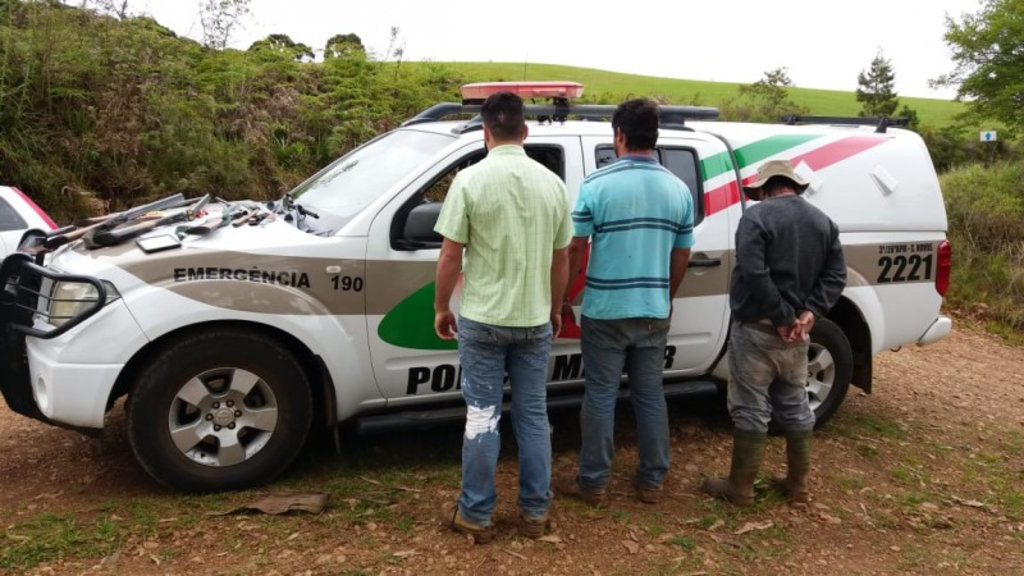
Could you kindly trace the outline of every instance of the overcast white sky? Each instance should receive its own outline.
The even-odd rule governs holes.
[[[931,91],[927,81],[952,70],[949,50],[943,41],[946,14],[959,21],[961,14],[978,12],[980,0],[859,0],[839,3],[826,0],[739,0],[587,2],[544,0],[494,1],[426,0],[252,0],[250,13],[230,44],[240,49],[272,33],[282,33],[319,51],[333,34],[357,33],[367,48],[381,58],[389,45],[392,26],[399,29],[398,40],[406,61],[482,61],[560,64],[663,77],[753,84],[767,71],[784,66],[797,87],[855,91],[858,73],[868,68],[879,50],[891,61],[896,75],[895,88],[900,96],[953,98],[952,90]],[[201,39],[197,0],[135,0],[128,4],[137,12],[146,12],[181,35]]]

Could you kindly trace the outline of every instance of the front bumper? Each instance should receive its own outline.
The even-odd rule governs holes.
[[[146,339],[122,301],[107,302],[104,284],[96,278],[62,274],[43,267],[24,254],[16,253],[5,259],[0,267],[0,372],[0,391],[10,408],[17,413],[54,425],[87,431],[101,429],[111,391],[131,351]],[[57,281],[85,282],[97,287],[99,296],[94,305],[57,328],[47,322],[50,297],[46,286]],[[87,331],[67,332],[94,318]]]
[[[124,364],[89,364],[60,362],[55,355],[60,353],[61,349],[46,341],[32,339],[27,344],[27,362],[29,367],[31,394],[35,405],[46,422],[76,429],[102,429],[109,397],[118,376],[124,368]]]

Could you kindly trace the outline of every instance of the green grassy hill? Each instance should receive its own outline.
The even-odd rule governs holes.
[[[613,103],[629,96],[656,97],[675,104],[718,106],[723,102],[737,97],[740,84],[664,78],[618,73],[595,69],[543,64],[438,62],[430,63],[406,62],[401,66],[443,65],[462,75],[470,82],[495,81],[541,81],[562,80],[578,82],[586,86],[584,95]],[[789,89],[789,95],[795,103],[807,107],[811,115],[856,116],[862,105],[856,101],[854,92],[797,88]],[[955,116],[966,109],[962,103],[947,100],[900,97],[900,106],[907,105],[916,110],[922,124],[940,128],[952,124]]]

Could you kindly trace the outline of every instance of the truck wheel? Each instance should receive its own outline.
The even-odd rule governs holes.
[[[127,416],[129,440],[136,457],[146,471],[163,484],[176,489],[188,491],[212,491],[238,489],[266,482],[278,475],[295,459],[305,443],[311,424],[312,406],[310,387],[304,372],[293,355],[270,337],[244,330],[221,328],[188,336],[169,345],[142,374],[130,396]]]
[[[808,380],[807,389],[810,405],[815,414],[817,428],[827,422],[840,406],[846,395],[852,378],[853,366],[853,357],[850,344],[841,328],[833,322],[825,318],[816,319],[811,335],[811,339],[808,354]]]

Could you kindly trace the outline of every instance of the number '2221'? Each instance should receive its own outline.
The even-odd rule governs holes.
[[[902,255],[892,256],[883,256],[879,258],[878,264],[882,268],[877,281],[879,283],[926,281],[931,279],[933,255],[923,256],[915,254],[907,256]]]

